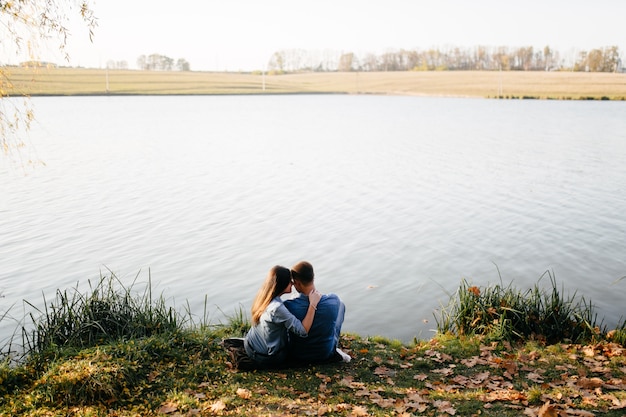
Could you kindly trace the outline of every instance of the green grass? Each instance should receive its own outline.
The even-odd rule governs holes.
[[[575,342],[563,340],[549,343],[547,338],[507,338],[473,332],[440,332],[430,340],[417,340],[409,345],[382,337],[362,337],[351,334],[342,334],[341,347],[354,358],[350,363],[312,366],[272,371],[241,372],[233,368],[229,355],[219,342],[225,337],[242,335],[249,326],[244,309],[236,310],[225,323],[210,325],[204,318],[195,323],[188,312],[180,314],[168,307],[162,297],[153,298],[149,287],[142,291],[126,288],[113,276],[103,277],[84,294],[62,291],[34,322],[29,353],[18,364],[6,360],[0,364],[0,415],[23,416],[140,416],[185,415],[259,416],[288,415],[364,416],[457,415],[512,416],[543,414],[623,416],[626,409],[626,349],[611,336],[594,333]],[[531,298],[539,297],[538,306],[562,306],[564,302],[551,279],[552,290],[521,293]],[[498,300],[517,300],[521,295],[509,287],[483,291]],[[108,322],[118,320],[126,325],[114,325]],[[470,291],[464,282],[459,291]]]
[[[483,288],[472,286],[466,281],[462,281],[457,293],[451,299],[449,305],[443,308],[437,320],[437,330],[442,333],[450,332],[460,335],[480,335],[495,340],[522,340],[537,339],[552,343],[564,341],[583,342],[591,340],[605,332],[599,324],[592,304],[576,294],[563,298],[563,289],[559,290],[554,275],[547,271],[533,288],[522,290],[500,284]],[[549,280],[549,288],[544,288],[540,285],[546,276]]]
[[[78,289],[57,291],[56,298],[49,305],[44,298],[44,312],[27,302],[42,315],[38,317],[30,313],[33,326],[32,331],[22,330],[25,353],[32,356],[43,356],[60,348],[69,347],[78,348],[89,347],[121,339],[129,340],[149,336],[153,334],[175,331],[184,325],[183,317],[172,307],[167,306],[164,297],[153,298],[149,275],[147,285],[143,293],[137,293],[133,287],[137,278],[129,288],[124,287],[115,275],[103,276],[94,284],[90,281],[88,293],[80,293]]]
[[[518,344],[488,343],[476,337],[459,339],[446,335],[405,347],[379,338],[362,338],[352,335],[343,335],[341,345],[354,358],[351,363],[257,372],[240,372],[231,368],[228,355],[219,344],[221,338],[211,331],[187,331],[171,334],[155,335],[137,340],[117,342],[79,350],[59,357],[39,372],[26,372],[0,400],[0,414],[16,416],[80,416],[156,416],[166,412],[175,415],[220,415],[229,416],[274,415],[382,416],[399,415],[464,415],[517,416],[539,410],[546,402],[560,412],[591,412],[595,415],[622,416],[626,405],[626,358],[621,346],[604,342],[591,345],[559,344],[557,349],[532,342]],[[1,369],[14,375],[28,367],[19,367],[11,370]]]

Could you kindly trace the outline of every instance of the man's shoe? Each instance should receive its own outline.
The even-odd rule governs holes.
[[[343,352],[340,348],[336,348],[336,352],[341,356],[342,362],[347,363],[349,363],[350,362],[352,358],[347,353]]]

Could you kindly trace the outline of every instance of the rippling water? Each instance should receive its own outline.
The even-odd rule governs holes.
[[[303,258],[313,263],[321,291],[338,293],[348,305],[344,331],[382,335],[403,340],[430,337],[435,326],[433,315],[464,278],[477,285],[512,282],[518,288],[532,287],[546,270],[553,272],[567,294],[576,292],[595,303],[606,324],[615,324],[623,314],[626,267],[626,102],[512,101],[440,98],[311,95],[307,96],[179,97],[78,97],[33,99],[38,123],[29,134],[30,150],[47,164],[26,175],[5,160],[0,175],[0,314],[12,305],[11,317],[23,317],[23,298],[37,305],[53,298],[56,289],[72,288],[111,270],[125,282],[146,282],[150,271],[153,289],[181,308],[188,303],[194,313],[202,316],[206,297],[212,321],[218,322],[241,307],[247,310],[268,269],[275,264],[290,266]]]

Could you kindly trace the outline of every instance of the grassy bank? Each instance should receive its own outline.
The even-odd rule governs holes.
[[[11,95],[105,95],[144,94],[151,95],[184,94],[310,94],[318,93],[415,95],[460,97],[507,98],[626,100],[626,74],[619,73],[479,71],[389,72],[304,73],[272,75],[241,73],[131,71],[116,70],[47,68],[28,69],[11,67],[2,69],[11,83],[5,90]]]
[[[470,287],[463,283],[451,299],[448,314],[439,319],[441,323],[457,323],[432,339],[405,344],[379,337],[343,334],[340,346],[353,357],[352,362],[265,371],[242,372],[235,369],[226,350],[219,344],[224,337],[242,335],[248,326],[244,312],[236,313],[227,323],[212,325],[202,320],[195,323],[190,312],[177,313],[159,297],[153,297],[149,285],[140,293],[122,286],[114,276],[101,278],[87,293],[60,290],[39,317],[32,315],[32,330],[22,332],[28,353],[17,365],[6,360],[0,367],[0,415],[23,416],[213,416],[290,416],[313,415],[340,416],[482,415],[493,416],[623,416],[626,409],[626,357],[624,325],[616,332],[605,332],[593,320],[592,306],[573,297],[556,296],[560,301],[543,310],[561,310],[576,323],[581,312],[586,327],[592,330],[573,342],[566,336],[549,344],[544,334],[548,329],[555,338],[559,326],[569,335],[570,323],[537,317],[525,321],[538,321],[534,336],[492,331],[506,316],[502,304],[512,294],[528,295],[527,291]],[[459,311],[466,311],[471,322],[484,311],[494,313],[482,326],[457,327],[468,320],[455,321]],[[554,285],[546,290],[532,289],[534,300],[555,300]],[[540,313],[542,301],[533,303]],[[472,309],[466,309],[469,295]]]

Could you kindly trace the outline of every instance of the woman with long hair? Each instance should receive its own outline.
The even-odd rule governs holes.
[[[291,292],[292,281],[290,269],[278,265],[271,268],[266,277],[253,302],[251,311],[252,317],[252,325],[244,340],[244,345],[247,355],[258,365],[262,367],[269,367],[279,365],[285,361],[287,352],[288,330],[302,337],[306,337],[313,322],[316,309],[321,296],[320,292],[312,291],[309,295],[309,305],[307,313],[302,322],[287,310],[280,296]]]

